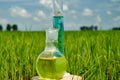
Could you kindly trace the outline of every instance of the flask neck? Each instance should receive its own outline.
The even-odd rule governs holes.
[[[52,41],[54,42],[49,41],[49,43],[47,40],[45,50],[49,51],[53,51],[57,49],[56,47],[57,43],[58,42]]]
[[[57,45],[58,41],[58,29],[50,29],[46,30],[46,46],[45,50],[53,50],[58,49],[56,48],[58,44]]]

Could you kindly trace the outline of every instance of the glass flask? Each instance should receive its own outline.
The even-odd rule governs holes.
[[[62,6],[63,8],[62,1],[63,0],[52,0],[53,4],[53,28],[55,28],[59,29],[58,36],[58,47],[59,51],[63,53],[64,55],[64,21],[63,12],[62,8],[63,10]]]
[[[58,43],[58,29],[49,29],[47,30],[46,31],[46,46],[43,52],[41,53],[40,54],[37,59],[36,64],[36,66],[37,72],[40,78],[42,78],[42,80],[60,80],[64,74],[66,70],[67,64],[67,62],[63,54],[58,50],[56,46]]]

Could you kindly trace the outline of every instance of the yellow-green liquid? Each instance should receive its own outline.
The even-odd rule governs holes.
[[[37,67],[36,65],[37,71],[38,73],[41,78],[46,78],[59,80],[64,74],[66,70],[66,61],[65,57],[60,57],[56,58],[39,58],[37,61]]]

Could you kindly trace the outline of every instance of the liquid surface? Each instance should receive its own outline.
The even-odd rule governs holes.
[[[44,78],[55,79],[60,79],[64,74],[66,70],[66,61],[65,57],[60,57],[56,58],[39,58],[37,61],[37,71],[40,77]]]

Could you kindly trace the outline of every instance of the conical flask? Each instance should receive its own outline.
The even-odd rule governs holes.
[[[37,59],[36,64],[37,74],[38,72],[39,77],[43,79],[44,80],[60,80],[66,71],[67,62],[63,54],[58,50],[56,46],[58,41],[58,29],[50,29],[46,30],[46,46],[43,52],[41,52]]]

